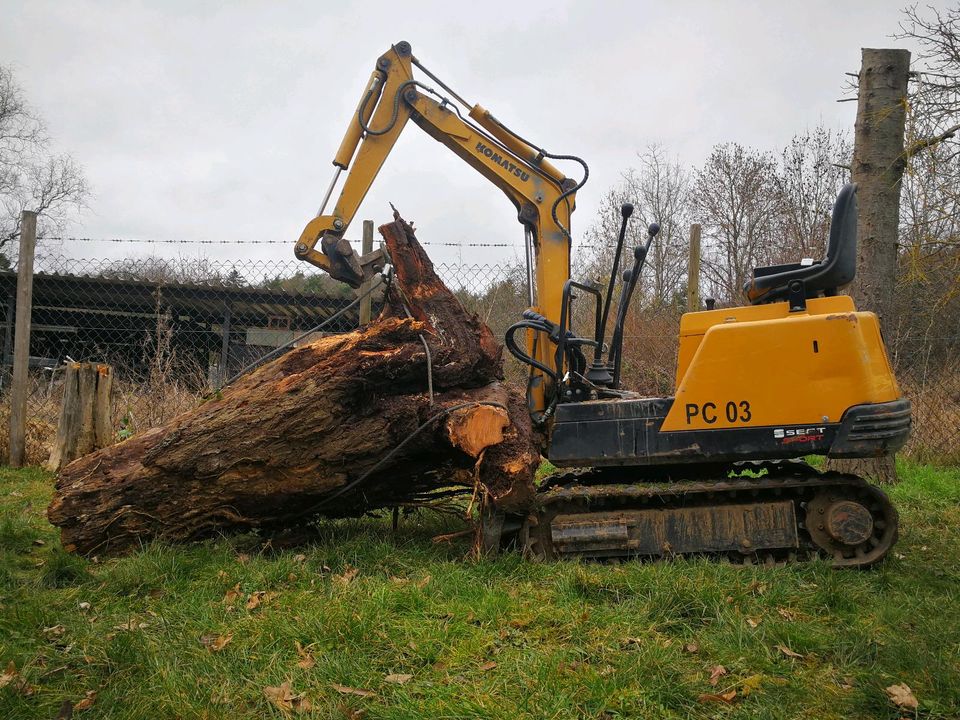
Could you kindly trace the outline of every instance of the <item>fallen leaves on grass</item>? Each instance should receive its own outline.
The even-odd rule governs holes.
[[[33,694],[34,690],[22,675],[19,674],[13,661],[10,661],[2,674],[0,674],[0,688],[10,686],[18,692],[24,695],[28,696]]]
[[[345,587],[352,583],[359,573],[359,569],[348,565],[342,574],[333,576],[333,581]]]
[[[204,635],[200,638],[201,643],[211,652],[220,652],[233,640],[233,633],[229,633],[224,635],[216,635],[212,634]]]
[[[316,662],[309,650],[301,645],[299,641],[295,641],[296,648],[299,659],[297,663],[298,667],[305,669],[310,669],[315,666]]]
[[[284,712],[288,713],[292,711],[298,712],[308,712],[312,710],[312,705],[309,700],[305,697],[305,693],[295,694],[292,690],[290,681],[286,681],[277,687],[265,687],[263,691],[268,700]]]
[[[270,601],[277,596],[278,593],[265,591],[255,591],[249,595],[245,606],[247,610],[253,610]]]
[[[4,687],[12,683],[14,679],[18,677],[18,673],[14,662],[10,661],[2,674],[0,674],[0,688]]]
[[[354,709],[342,702],[338,707],[338,709],[347,720],[361,720],[366,714],[366,710],[362,709]]]
[[[757,628],[760,623],[760,619],[756,619],[748,617],[746,619],[746,623],[752,628]]]
[[[498,663],[495,661],[489,661],[482,664],[479,669],[484,672],[490,671],[497,667]]]
[[[708,693],[702,694],[698,697],[698,701],[702,703],[711,702],[719,702],[727,704],[731,704],[735,702],[737,698],[737,692],[736,687],[730,690],[722,693]]]
[[[118,624],[113,626],[114,630],[131,631],[144,630],[150,625],[142,620],[138,622],[136,618],[132,618],[124,623]]]
[[[723,665],[718,665],[711,668],[710,673],[709,682],[711,686],[716,686],[718,682],[720,677],[726,675],[728,671]]]
[[[389,674],[384,677],[385,682],[400,685],[408,683],[413,678],[413,674]]]
[[[429,584],[432,579],[432,576],[428,574],[416,582],[416,586],[419,590],[425,588],[427,584]]]
[[[781,645],[776,645],[776,649],[781,652],[785,656],[794,659],[803,659],[803,655],[794,651],[788,647],[784,645],[780,644]]]
[[[689,653],[694,654],[699,652],[699,646],[696,642],[691,642],[684,645],[684,650]]]
[[[49,637],[55,638],[63,636],[66,630],[63,625],[58,624],[50,627],[44,628],[42,632]]]
[[[341,694],[352,695],[368,698],[376,697],[376,693],[370,690],[355,688],[338,684],[333,684],[332,686],[334,690]]]
[[[895,684],[885,688],[885,691],[892,702],[899,707],[911,710],[918,710],[918,701],[910,687],[904,683],[902,684]]]
[[[777,610],[778,614],[783,618],[788,621],[795,621],[799,615],[796,612],[788,608],[778,607]]]
[[[240,583],[238,582],[231,588],[227,591],[223,599],[223,602],[228,605],[232,605],[241,595],[240,588]]]
[[[73,710],[78,711],[86,710],[93,706],[97,696],[97,692],[93,690],[90,690],[85,692],[85,697],[73,705]]]

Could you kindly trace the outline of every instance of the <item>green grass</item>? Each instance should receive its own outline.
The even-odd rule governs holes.
[[[97,693],[92,708],[75,712],[74,718],[280,718],[285,714],[269,702],[262,689],[287,681],[314,706],[297,717],[368,718],[899,718],[883,688],[906,682],[920,700],[918,718],[960,718],[960,471],[904,464],[902,483],[891,491],[902,517],[902,538],[894,556],[872,572],[833,571],[821,564],[765,569],[686,561],[669,564],[530,564],[512,555],[482,562],[466,558],[468,544],[433,544],[431,536],[452,529],[450,521],[428,516],[406,519],[396,534],[379,520],[330,523],[311,547],[264,553],[254,537],[234,537],[186,547],[153,545],[130,557],[92,562],[65,553],[44,516],[52,479],[40,470],[0,470],[0,673],[12,660],[21,676],[0,689],[0,718],[53,719],[65,698],[77,703],[89,690]],[[233,640],[217,653],[206,648],[200,637],[230,634]],[[739,690],[732,705],[698,700],[702,694]],[[244,607],[250,593],[276,592],[255,610]],[[374,698],[339,693],[333,684],[374,691]],[[298,642],[316,662],[311,668],[298,667]],[[712,666],[727,668],[715,688],[708,681]],[[413,675],[404,685],[385,681],[387,674]],[[223,598],[238,583],[241,595],[232,605]],[[336,579],[352,567],[358,571],[351,583]],[[801,654],[801,659],[787,657],[777,645]]]

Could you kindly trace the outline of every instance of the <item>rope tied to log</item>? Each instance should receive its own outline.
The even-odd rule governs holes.
[[[418,332],[418,336],[424,348],[426,357],[428,390],[429,402],[432,407],[434,404],[433,378],[432,367],[432,356],[428,345],[422,333]],[[398,286],[395,288],[400,297],[400,303],[408,319],[415,320],[408,306],[406,297],[402,289]]]

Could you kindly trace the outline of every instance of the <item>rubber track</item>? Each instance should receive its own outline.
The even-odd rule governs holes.
[[[763,461],[726,466],[714,472],[724,472],[722,476],[705,479],[702,473],[694,474],[697,479],[629,483],[612,482],[614,478],[632,473],[636,468],[611,468],[577,471],[551,476],[538,496],[540,518],[548,521],[553,511],[586,513],[620,508],[665,507],[676,504],[679,499],[686,505],[692,500],[701,505],[715,505],[762,501],[766,499],[794,499],[797,514],[799,547],[749,553],[696,553],[738,563],[771,565],[826,557],[836,567],[867,567],[881,560],[897,540],[897,513],[883,492],[859,476],[829,471],[822,473],[805,463],[794,461]],[[808,501],[822,491],[858,499],[871,508],[877,530],[869,545],[854,549],[815,542],[806,526],[805,508]],[[537,556],[545,553],[535,547],[540,540],[532,529],[527,549]],[[728,476],[731,471],[735,473],[748,471],[759,476]]]

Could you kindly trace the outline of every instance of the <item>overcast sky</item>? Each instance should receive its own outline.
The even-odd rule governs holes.
[[[399,40],[409,40],[417,57],[470,102],[479,102],[517,131],[551,151],[580,155],[591,165],[590,182],[579,192],[574,237],[589,225],[600,197],[645,146],[657,141],[690,166],[701,163],[714,144],[731,140],[766,150],[780,148],[797,132],[816,125],[852,129],[856,103],[839,103],[847,71],[857,71],[861,47],[900,47],[893,38],[905,0],[769,2],[377,2],[84,2],[0,1],[0,63],[11,65],[34,107],[44,116],[60,150],[71,152],[84,167],[95,194],[72,235],[104,238],[284,240],[291,245],[223,247],[75,245],[63,249],[74,256],[113,256],[122,251],[292,258],[292,245],[316,210],[332,172],[331,160],[377,57]],[[347,237],[360,237],[360,219],[390,220],[389,201],[417,224],[423,241],[522,242],[522,229],[509,202],[472,169],[410,123],[379,176]],[[514,250],[434,247],[430,252],[438,261],[495,262],[514,256]]]

